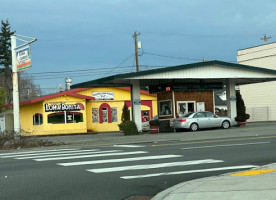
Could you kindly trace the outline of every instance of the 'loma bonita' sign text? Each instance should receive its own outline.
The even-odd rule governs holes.
[[[62,103],[58,104],[45,104],[45,112],[49,112],[64,111],[76,111],[81,110],[81,108],[79,104],[67,104]]]

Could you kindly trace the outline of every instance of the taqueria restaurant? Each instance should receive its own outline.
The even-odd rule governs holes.
[[[125,104],[130,108],[130,90],[126,88],[79,88],[42,97],[27,101],[20,102],[20,115],[21,135],[31,136],[34,135],[46,135],[69,134],[81,134],[89,132],[106,132],[119,131],[118,125],[121,121],[122,109]],[[142,120],[150,120],[153,116],[157,114],[156,97],[155,95],[151,95],[144,91],[141,91]],[[5,108],[12,107],[12,104],[2,106]]]

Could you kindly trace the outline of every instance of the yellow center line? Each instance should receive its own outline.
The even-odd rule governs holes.
[[[257,170],[252,170],[236,173],[228,175],[230,176],[253,176],[267,173],[274,172],[276,171],[276,169],[261,169]]]
[[[211,143],[220,142],[235,141],[252,140],[262,139],[275,138],[276,138],[276,136],[268,136],[264,137],[265,136],[261,137],[255,137],[243,138],[229,139],[215,140],[209,141],[205,141],[189,142],[178,143],[170,144],[164,144],[156,145],[152,145],[153,147],[170,146],[174,146],[188,144],[196,144]]]

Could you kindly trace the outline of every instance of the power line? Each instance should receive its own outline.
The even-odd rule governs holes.
[[[135,54],[131,54],[130,56],[125,59],[121,62],[109,72],[103,75],[111,74],[109,73],[113,72],[115,69],[119,68],[119,66],[125,62],[133,56]]]
[[[202,59],[187,58],[181,57],[170,56],[164,55],[153,53],[147,52],[143,52],[143,54],[147,54],[156,56],[169,58],[176,59],[188,60],[195,61],[202,61]]]

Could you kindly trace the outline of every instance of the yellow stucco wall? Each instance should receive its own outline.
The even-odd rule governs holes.
[[[88,100],[80,98],[69,96],[63,96],[45,100],[42,102],[34,103],[20,106],[20,121],[22,130],[22,135],[43,135],[66,134],[79,133],[96,132],[100,132],[119,131],[118,124],[121,123],[121,118],[123,106],[125,101],[130,101],[131,98],[130,91],[122,89],[116,88],[92,88],[77,93],[88,96],[92,97],[92,92],[107,92],[114,91],[114,100]],[[48,115],[55,112],[45,112],[45,104],[50,104],[52,103],[60,103],[71,104],[82,103],[85,109],[80,111],[72,111],[75,112],[79,112],[83,114],[83,122],[76,123],[58,124],[54,124],[48,123]],[[112,108],[117,108],[117,122],[107,123],[92,122],[92,108],[100,108],[102,103],[107,103]],[[157,104],[155,96],[145,94],[141,94],[141,100],[148,100],[152,101],[152,106],[153,116],[157,115]],[[33,125],[33,116],[37,113],[43,114],[43,124],[39,125]],[[140,110],[150,110],[150,107],[142,105]]]
[[[124,105],[124,101],[130,101],[131,99],[130,91],[128,90],[117,88],[91,88],[86,90],[78,92],[77,93],[88,96],[92,96],[93,91],[94,92],[114,92],[114,100],[96,100],[90,101],[88,105],[87,106],[87,127],[88,131],[93,132],[100,132],[119,131],[118,123],[119,124],[121,123],[121,119],[122,111]],[[107,123],[107,122],[102,123],[96,122],[92,122],[92,108],[98,108],[104,103],[108,103],[111,108],[113,107],[117,108],[117,116],[118,122]],[[141,100],[151,100],[152,102],[152,106],[153,114],[154,115],[150,117],[154,117],[157,113],[157,102],[156,97],[151,95],[145,94],[141,94]],[[150,107],[143,105],[142,104],[141,109],[142,110],[150,110]]]
[[[58,103],[58,102],[67,104],[71,104],[82,103],[86,109],[86,100],[70,96],[62,96],[60,97],[54,98],[41,102],[20,106],[20,120],[22,131],[22,135],[44,135],[59,134],[82,133],[86,133],[87,131],[86,110],[74,111],[72,112],[79,112],[83,114],[83,122],[76,123],[58,124],[54,124],[48,123],[48,115],[55,112],[45,112],[45,104],[50,103]],[[33,125],[33,116],[37,113],[43,114],[43,124],[39,125]]]

